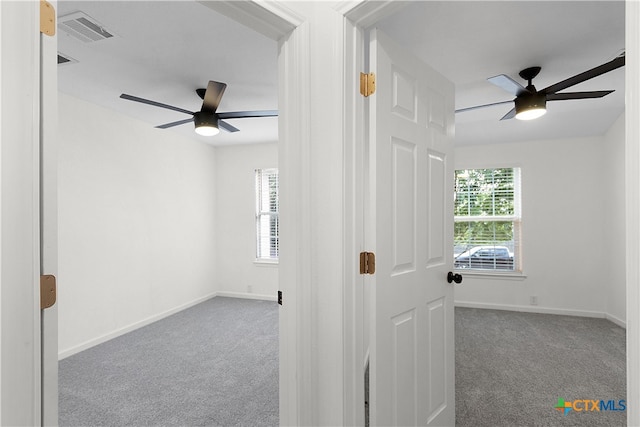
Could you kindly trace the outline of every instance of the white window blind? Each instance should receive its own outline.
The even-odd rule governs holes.
[[[256,235],[257,239],[256,250],[256,258],[259,260],[278,260],[279,244],[278,240],[279,230],[279,224],[278,213],[279,207],[278,192],[279,188],[278,175],[278,170],[274,168],[272,169],[260,169],[256,170]]]
[[[520,168],[500,168],[498,169],[472,169],[456,170],[455,182],[454,253],[455,267],[459,269],[467,269],[513,271],[521,271],[520,254],[521,213],[520,198]]]

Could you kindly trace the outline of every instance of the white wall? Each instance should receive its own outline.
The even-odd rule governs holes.
[[[623,114],[612,127],[605,136],[602,151],[603,166],[602,175],[606,187],[603,200],[604,216],[604,243],[605,251],[603,261],[605,272],[603,282],[606,286],[606,294],[603,298],[606,302],[606,313],[619,323],[626,322],[626,265],[625,258],[626,250],[625,241],[626,237],[625,216],[625,120]]]
[[[249,294],[262,297],[275,298],[278,290],[278,265],[256,263],[255,186],[255,170],[261,168],[271,168],[278,167],[278,147],[276,142],[263,144],[219,147],[216,154],[216,198],[217,202],[216,221],[216,239],[218,248],[216,261],[217,287],[220,294]]]
[[[215,291],[216,240],[215,231],[215,149],[205,144],[180,137],[171,132],[155,129],[150,125],[60,93],[59,103],[59,351],[63,357],[212,295]]]
[[[625,246],[618,230],[605,240],[605,221],[608,210],[606,200],[613,196],[611,186],[617,186],[622,177],[611,173],[619,161],[619,150],[608,154],[610,162],[603,160],[606,140],[616,140],[616,145],[625,143],[622,129],[610,133],[608,138],[586,138],[542,141],[477,147],[460,147],[455,150],[456,168],[520,166],[522,174],[522,253],[525,278],[490,278],[465,275],[463,285],[456,287],[456,304],[566,313],[572,314],[602,316],[611,307],[615,307],[617,317],[620,313],[620,296],[608,303],[610,284],[608,262],[610,245]],[[615,204],[625,195],[620,187],[616,187]],[[530,305],[530,296],[537,296],[539,305],[535,307]]]

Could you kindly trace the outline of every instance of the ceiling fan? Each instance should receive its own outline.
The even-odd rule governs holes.
[[[188,123],[194,121],[196,133],[205,136],[212,136],[218,134],[220,128],[229,132],[236,132],[240,130],[222,119],[229,119],[259,117],[273,117],[279,115],[277,110],[246,111],[230,112],[216,112],[227,85],[224,83],[213,81],[209,81],[206,89],[197,89],[196,92],[203,101],[201,110],[197,112],[188,111],[188,110],[127,94],[121,94],[120,98],[128,100],[147,104],[184,113],[193,116],[188,118],[154,127],[164,129]]]
[[[625,65],[625,58],[624,54],[604,64],[554,84],[538,91],[531,81],[540,73],[541,67],[530,67],[520,71],[519,76],[528,82],[528,86],[524,87],[506,75],[503,74],[486,79],[491,83],[516,96],[514,100],[493,103],[459,109],[455,111],[457,113],[514,102],[515,106],[499,120],[515,118],[523,120],[529,120],[537,118],[546,113],[546,101],[552,101],[581,99],[592,98],[601,98],[613,92],[613,90],[557,93],[560,91],[616,69]]]

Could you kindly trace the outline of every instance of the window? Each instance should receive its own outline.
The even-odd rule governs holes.
[[[454,258],[455,268],[500,271],[521,271],[520,260],[520,240],[521,220],[520,197],[520,168],[501,168],[499,169],[472,169],[456,170],[455,181],[454,234]]]
[[[278,194],[279,186],[277,169],[258,169],[256,172],[256,234],[257,238],[256,253],[256,257],[258,261],[278,261],[279,244],[278,240],[279,228],[278,212],[279,208]]]

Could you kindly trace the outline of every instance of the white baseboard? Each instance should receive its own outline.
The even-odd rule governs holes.
[[[539,306],[527,306],[503,304],[480,303],[463,301],[455,301],[453,306],[458,307],[472,308],[489,309],[511,311],[561,315],[596,318],[604,318],[626,329],[626,323],[620,319],[607,313],[583,310],[564,309],[543,307]]]
[[[605,314],[605,318],[621,327],[626,329],[626,321],[623,320],[617,317],[607,313]]]
[[[58,356],[59,360],[66,358],[87,349],[100,344],[127,333],[145,326],[198,304],[217,296],[217,293],[212,293],[161,313],[154,315],[142,320],[121,328],[109,333],[87,341],[83,343],[65,350],[59,351]]]
[[[216,292],[207,295],[161,313],[152,316],[104,335],[87,341],[71,348],[60,351],[58,355],[59,360],[63,359],[90,348],[150,324],[181,311],[210,299],[218,296],[222,297],[226,297],[274,301],[278,300],[276,296],[256,294],[229,292]]]
[[[221,291],[216,293],[216,296],[225,297],[239,298],[248,299],[253,299],[271,301],[277,301],[277,295],[272,295],[254,294],[250,293],[230,292]]]

